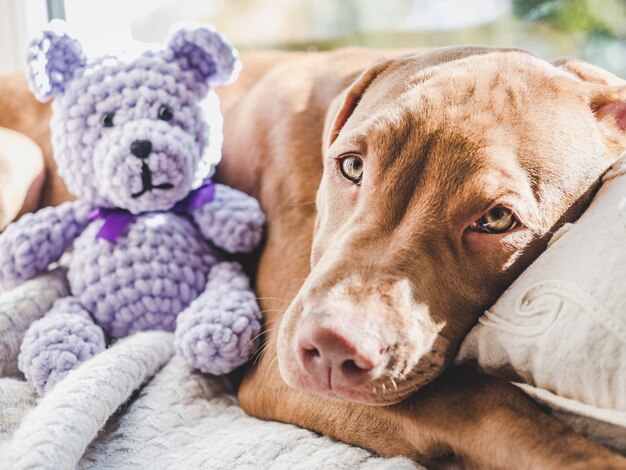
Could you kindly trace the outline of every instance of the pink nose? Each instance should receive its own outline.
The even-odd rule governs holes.
[[[351,388],[377,378],[380,373],[385,348],[380,341],[364,331],[353,329],[346,331],[340,331],[337,327],[317,325],[313,320],[306,318],[301,326],[297,344],[299,361],[308,374],[332,389],[338,386],[345,388]]]

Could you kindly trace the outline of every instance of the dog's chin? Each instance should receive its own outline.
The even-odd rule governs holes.
[[[283,379],[288,386],[296,390],[318,394],[331,399],[342,401],[346,401],[364,404],[372,406],[384,406],[394,404],[402,400],[403,397],[392,398],[373,393],[365,389],[357,388],[347,389],[340,387],[336,387],[331,389],[326,385],[319,382],[313,378],[305,375],[296,373],[292,375],[283,375]]]
[[[281,376],[287,385],[293,389],[318,394],[331,399],[358,403],[370,406],[389,406],[399,403],[415,392],[435,379],[445,369],[445,365],[437,370],[432,369],[418,372],[408,380],[398,380],[394,381],[381,379],[358,386],[348,388],[340,386],[329,387],[327,383],[321,382],[300,369],[298,365],[282,365],[279,359],[279,368]]]

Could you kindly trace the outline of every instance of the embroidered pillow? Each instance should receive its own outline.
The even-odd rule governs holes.
[[[602,186],[587,210],[575,224],[568,224],[555,234],[546,251],[529,267],[482,317],[461,346],[457,362],[475,361],[480,369],[486,373],[529,384],[569,400],[626,414],[626,153],[605,174]]]

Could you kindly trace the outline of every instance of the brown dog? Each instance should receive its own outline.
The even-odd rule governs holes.
[[[444,371],[460,342],[481,313],[544,246],[545,241],[560,223],[577,217],[598,177],[626,146],[623,122],[612,117],[625,115],[619,79],[587,64],[567,60],[553,66],[521,51],[459,47],[381,61],[368,68],[376,52],[353,50],[259,62],[252,56],[239,83],[222,91],[225,114],[225,158],[219,170],[222,179],[258,197],[269,218],[267,240],[258,269],[257,288],[267,320],[266,349],[244,381],[239,394],[242,406],[252,415],[295,423],[387,455],[400,454],[431,459],[452,453],[478,466],[544,468],[578,464],[582,467],[626,467],[626,461],[594,446],[540,412],[523,395],[507,384],[455,369],[413,394]]]
[[[218,173],[221,180],[258,197],[268,217],[267,239],[259,264],[257,287],[267,323],[264,353],[245,378],[239,392],[240,403],[251,415],[298,424],[385,455],[401,454],[434,464],[455,455],[471,466],[527,468],[573,466],[584,468],[625,468],[626,460],[591,443],[543,413],[512,385],[457,368],[441,374],[479,315],[541,250],[550,234],[564,221],[575,219],[591,196],[599,176],[626,146],[623,81],[585,63],[566,61],[551,65],[515,49],[455,48],[384,60],[367,67],[380,53],[359,49],[312,55],[278,54],[245,56],[241,80],[221,92],[225,117],[225,158]]]

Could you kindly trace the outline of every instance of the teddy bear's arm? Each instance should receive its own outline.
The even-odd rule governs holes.
[[[214,200],[194,210],[192,214],[204,237],[220,248],[230,253],[244,253],[251,252],[260,242],[265,221],[265,217],[256,199],[240,191],[225,185],[216,184]]]
[[[9,225],[0,236],[0,290],[10,288],[44,271],[50,263],[58,260],[64,252],[84,229],[89,222],[88,217],[90,206],[83,201],[70,201],[55,207],[49,207],[42,209],[35,213],[26,214],[17,221]]]

